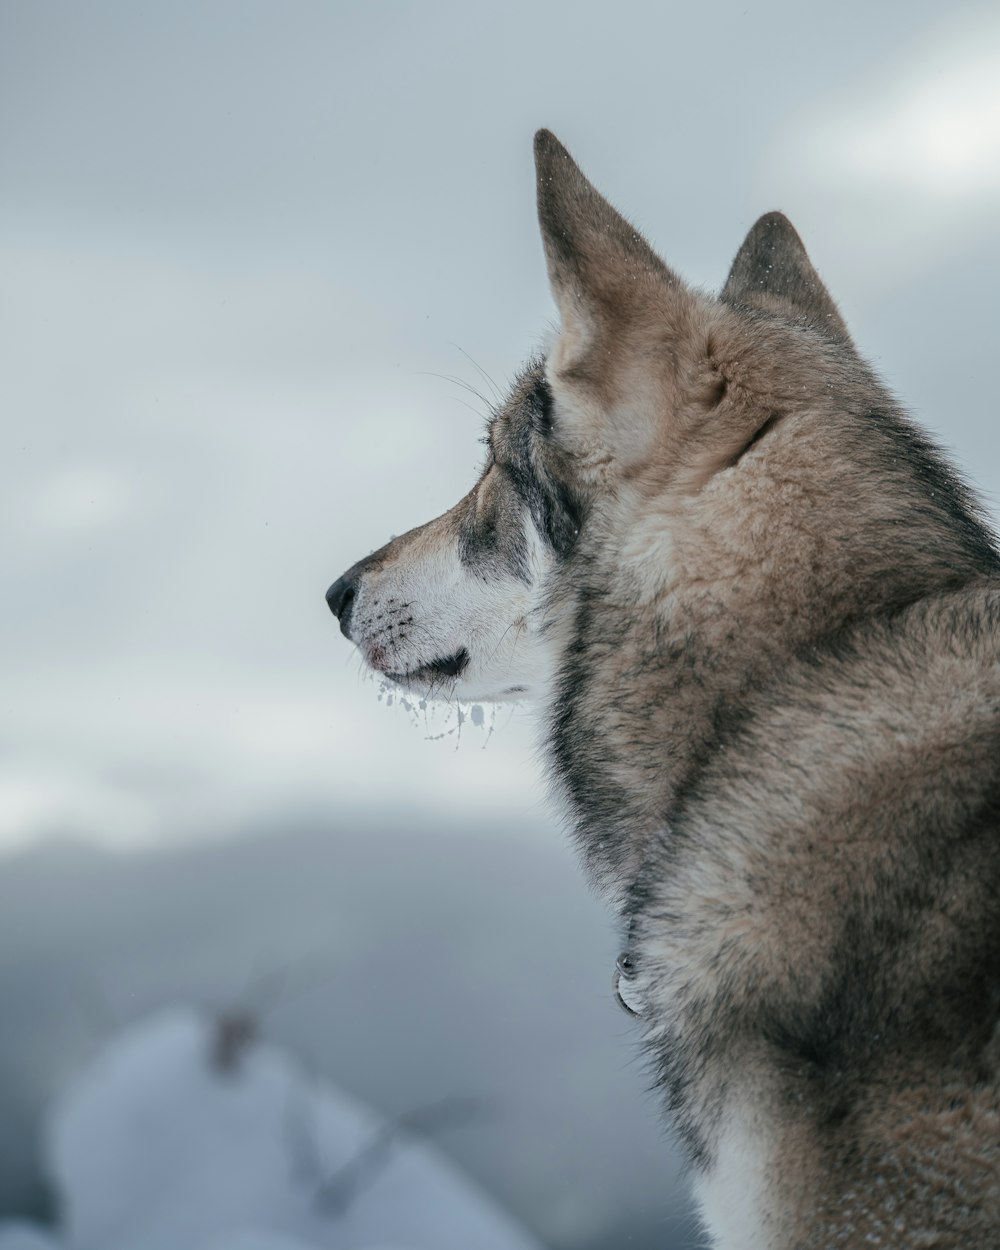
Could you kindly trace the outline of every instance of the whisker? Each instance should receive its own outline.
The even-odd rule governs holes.
[[[509,678],[513,663],[516,648],[526,627],[526,623],[522,620],[518,625],[518,631],[511,649],[511,652],[508,663],[507,676]]]
[[[430,371],[418,371],[418,376],[432,376],[449,382],[467,391],[485,405],[486,413],[481,415],[488,419],[496,414],[496,403],[485,396],[480,391],[465,380],[455,375],[448,375]]]
[[[524,620],[514,620],[503,632],[489,658],[491,662],[495,658],[507,635],[516,625],[520,631],[524,626]]]
[[[477,418],[483,419],[485,417],[488,421],[489,417],[488,414],[484,414],[463,399],[457,396],[451,396],[450,398],[454,401],[459,403],[477,416]]]
[[[495,382],[492,378],[477,362],[467,351],[458,344],[453,342],[451,345],[461,352],[493,390],[498,402],[503,400],[504,396]]]

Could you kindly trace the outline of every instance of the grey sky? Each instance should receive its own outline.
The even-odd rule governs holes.
[[[57,5],[43,0],[7,0],[0,11],[0,407],[4,440],[0,484],[4,648],[0,684],[0,848],[58,831],[126,844],[238,827],[252,815],[360,804],[520,815],[537,807],[541,793],[526,712],[501,712],[492,738],[466,723],[457,752],[454,718],[417,719],[381,703],[322,605],[325,586],[367,550],[448,506],[469,484],[479,456],[477,401],[437,374],[483,385],[464,350],[502,384],[553,318],[535,231],[530,136],[539,124],[554,128],[597,182],[691,281],[715,287],[756,213],[781,206],[797,224],[863,349],[995,498],[1000,488],[1000,444],[984,375],[993,365],[1000,265],[1000,24],[994,6],[946,12],[939,3],[642,5],[263,3]]]

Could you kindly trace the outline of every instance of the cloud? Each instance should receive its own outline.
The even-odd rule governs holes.
[[[134,501],[134,490],[124,474],[109,466],[94,464],[78,464],[61,469],[46,476],[35,491],[31,508],[31,517],[40,528],[79,534],[119,522],[130,510]]]
[[[398,691],[357,688],[356,664],[331,663],[323,681],[313,672],[255,672],[216,657],[212,662],[174,656],[158,665],[141,656],[49,670],[43,682],[35,675],[7,678],[4,693],[4,718],[18,730],[0,764],[0,851],[13,849],[43,835],[73,835],[116,849],[139,849],[153,842],[225,833],[309,811],[325,811],[333,826],[377,798],[380,808],[405,816],[439,808],[444,794],[451,814],[521,815],[539,805],[540,779],[523,764],[531,749],[524,715],[513,709],[473,709],[438,705],[402,707]]]
[[[994,9],[976,9],[948,19],[854,81],[798,113],[780,131],[762,166],[761,180],[801,218],[825,219],[838,266],[850,266],[861,280],[876,286],[891,284],[975,243],[981,233],[994,231],[1000,196],[1000,20]]]
[[[143,798],[101,781],[72,761],[53,761],[47,753],[8,756],[0,767],[0,851],[14,851],[42,836],[70,836],[83,838],[101,845],[141,847],[148,845],[156,826],[153,809]]]
[[[323,592],[339,573],[389,536],[447,508],[469,486],[479,454],[478,420],[454,399],[462,390],[419,371],[430,363],[390,321],[349,289],[329,289],[301,269],[234,271],[224,256],[187,269],[151,240],[147,251],[98,231],[40,237],[28,223],[9,223],[0,236],[10,306],[23,312],[5,325],[12,357],[0,386],[17,431],[15,453],[0,466],[3,517],[0,552],[18,608],[8,621],[0,716],[0,847],[51,834],[76,834],[117,848],[226,830],[311,807],[337,813],[377,802],[399,808],[477,810],[519,811],[538,800],[526,731],[493,735],[466,720],[459,729],[457,709],[407,710],[358,678],[359,660],[324,606]],[[451,369],[473,372],[449,347]]]
[[[1000,19],[994,12],[965,17],[922,41],[894,65],[880,67],[878,81],[824,103],[814,117],[798,123],[801,156],[813,178],[837,186],[845,179],[865,188],[879,187],[900,194],[932,197],[942,207],[979,197],[997,197],[1000,189]]]

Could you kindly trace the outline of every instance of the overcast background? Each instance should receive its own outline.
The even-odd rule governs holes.
[[[535,227],[531,132],[547,125],[688,280],[715,289],[754,217],[777,206],[794,220],[863,349],[996,504],[1000,473],[995,384],[1000,243],[1000,13],[924,2],[633,4],[90,3],[5,0],[0,5],[0,545],[3,647],[0,653],[0,1149],[0,1212],[45,1206],[30,1136],[45,1095],[112,1024],[172,996],[237,994],[263,969],[327,958],[355,988],[312,987],[312,1015],[290,1004],[271,1026],[343,1083],[391,1111],[415,1104],[448,1074],[507,1099],[494,1125],[450,1148],[552,1247],[687,1245],[671,1156],[647,1104],[627,1025],[606,994],[615,936],[545,805],[527,711],[486,711],[482,728],[446,709],[412,718],[367,679],[322,602],[326,585],[371,548],[446,508],[469,487],[484,405],[450,377],[489,393],[480,369],[502,385],[554,318]]]

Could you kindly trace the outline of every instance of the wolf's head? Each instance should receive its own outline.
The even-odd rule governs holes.
[[[873,586],[881,600],[906,599],[915,559],[946,570],[978,558],[950,524],[951,538],[914,558],[899,555],[898,529],[916,504],[928,508],[926,483],[900,481],[883,490],[895,471],[894,440],[919,438],[891,416],[892,402],[857,356],[840,315],[788,220],[776,212],[759,219],[742,245],[719,299],[689,289],[588,181],[553,135],[542,130],[535,141],[540,228],[561,329],[546,357],[529,363],[489,423],[487,461],[473,489],[446,514],[401,536],[353,566],[329,588],[327,603],[372,669],[417,692],[495,700],[536,693],[580,635],[580,612],[605,619],[588,644],[614,652],[625,621],[643,618],[648,636],[661,636],[664,615],[676,608],[682,631],[725,617],[729,622],[715,647],[767,646],[781,633],[801,641],[821,617],[828,629],[851,617],[857,597]]]

